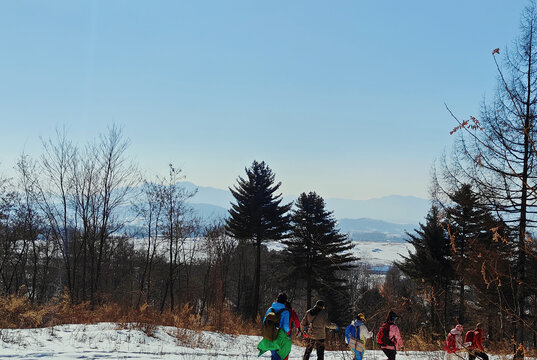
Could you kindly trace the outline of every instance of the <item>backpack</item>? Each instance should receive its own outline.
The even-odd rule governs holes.
[[[449,353],[454,353],[458,350],[456,346],[456,339],[455,335],[450,332],[447,336],[444,345],[444,350]]]
[[[287,310],[285,307],[277,311],[271,307],[265,318],[262,329],[262,334],[263,338],[269,341],[273,341],[277,338],[280,327],[280,319],[282,311]]]
[[[474,340],[474,331],[468,331],[465,336],[464,342],[467,343],[471,343],[473,346]]]
[[[393,341],[390,337],[389,335],[390,325],[389,323],[383,323],[379,329],[377,336],[377,343],[381,346],[394,346],[394,342]]]

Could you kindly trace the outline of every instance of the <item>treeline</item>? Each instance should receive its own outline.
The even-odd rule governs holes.
[[[119,129],[113,126],[106,134],[83,146],[77,146],[60,130],[56,138],[44,141],[42,154],[38,160],[22,154],[16,165],[16,177],[1,180],[0,197],[0,291],[2,295],[18,294],[35,303],[45,303],[66,295],[73,304],[88,303],[94,306],[110,303],[128,304],[135,308],[148,305],[159,311],[176,311],[188,303],[194,313],[210,317],[210,311],[230,309],[246,318],[255,319],[279,291],[285,290],[292,295],[298,309],[309,307],[316,297],[325,297],[336,318],[346,319],[351,312],[347,305],[350,284],[345,273],[355,268],[355,259],[350,252],[352,246],[347,236],[339,233],[331,213],[325,209],[324,200],[314,192],[302,193],[291,210],[291,204],[282,204],[274,173],[264,162],[254,162],[231,189],[236,201],[231,207],[229,217],[218,223],[207,224],[194,215],[187,202],[194,194],[181,186],[181,170],[170,165],[167,176],[144,180],[137,169],[127,158],[128,141],[123,138]],[[284,247],[285,251],[270,251],[265,244],[269,241]]]
[[[68,297],[74,305],[86,303],[96,308],[106,304],[126,304],[134,309],[148,307],[161,313],[181,311],[187,303],[193,313],[209,321],[218,321],[218,315],[232,311],[246,319],[257,320],[280,290],[287,292],[297,312],[302,315],[319,298],[325,300],[332,320],[344,326],[358,310],[378,324],[391,307],[405,318],[401,326],[410,333],[423,328],[425,303],[420,300],[416,286],[395,267],[385,276],[371,273],[368,266],[352,255],[353,245],[345,234],[340,233],[332,213],[326,209],[323,198],[314,192],[303,192],[293,204],[283,203],[275,175],[266,163],[254,161],[230,188],[235,200],[231,205],[228,218],[219,223],[206,224],[192,213],[187,201],[195,194],[183,188],[181,171],[170,165],[168,175],[144,180],[126,157],[128,143],[117,128],[112,128],[104,135],[83,147],[75,146],[62,131],[53,139],[44,142],[42,156],[37,160],[23,154],[16,165],[17,177],[2,180],[0,222],[0,290],[2,295],[17,294],[38,305]]]
[[[38,160],[23,154],[16,165],[17,177],[2,179],[0,217],[0,294],[9,298],[3,303],[10,304],[9,295],[18,295],[37,305],[59,302],[61,309],[67,298],[77,308],[111,309],[105,304],[119,304],[136,309],[151,309],[160,313],[184,313],[185,305],[199,321],[215,324],[216,328],[229,328],[221,322],[229,318],[230,311],[245,319],[256,322],[280,291],[286,291],[300,316],[319,298],[325,300],[331,319],[342,326],[351,320],[356,311],[364,312],[379,325],[389,308],[401,309],[400,299],[409,299],[412,285],[396,268],[389,271],[385,285],[382,275],[372,274],[366,265],[351,255],[353,245],[346,235],[339,232],[336,221],[321,196],[312,191],[302,193],[292,205],[283,203],[275,175],[266,163],[254,161],[230,188],[235,200],[231,205],[228,218],[216,223],[206,224],[192,213],[187,201],[195,194],[183,188],[181,171],[170,165],[167,176],[144,179],[126,157],[128,143],[115,126],[94,141],[79,148],[61,130],[55,139],[44,141],[42,154]],[[412,320],[407,329],[418,323]]]
[[[206,322],[218,322],[219,315],[231,312],[255,322],[280,291],[287,291],[298,313],[302,314],[319,298],[325,300],[332,320],[344,325],[358,312],[364,312],[375,329],[389,310],[394,310],[401,316],[400,329],[407,338],[416,335],[432,344],[441,340],[455,322],[469,326],[479,321],[486,324],[489,340],[502,346],[518,343],[534,346],[537,317],[536,249],[528,233],[523,251],[519,247],[517,232],[472,185],[443,181],[444,185],[454,185],[452,193],[437,180],[435,203],[422,225],[407,236],[414,249],[384,275],[376,274],[352,255],[352,244],[346,235],[339,232],[336,221],[321,197],[314,192],[302,193],[292,205],[283,203],[275,175],[266,163],[254,161],[230,188],[235,200],[231,205],[228,218],[216,223],[206,224],[192,213],[187,201],[195,194],[183,188],[181,171],[170,165],[167,176],[144,181],[136,168],[126,158],[127,143],[117,128],[111,128],[107,133],[81,150],[60,131],[56,139],[44,142],[42,157],[35,161],[23,154],[16,165],[17,177],[2,180],[0,216],[0,289],[2,295],[17,294],[38,305],[67,297],[74,305],[86,303],[96,308],[106,304],[125,304],[134,309],[150,308],[158,312],[184,312],[185,306]],[[525,280],[521,283],[517,270],[523,254]],[[518,303],[517,290],[525,289],[524,303]],[[520,327],[524,327],[524,339],[515,339]]]

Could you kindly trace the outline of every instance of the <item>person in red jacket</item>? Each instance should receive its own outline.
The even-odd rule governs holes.
[[[288,335],[291,335],[292,328],[296,328],[298,332],[301,332],[301,324],[298,316],[292,307],[292,306],[290,302],[286,302],[286,308],[290,311],[289,326],[289,331]]]
[[[467,347],[469,355],[469,360],[475,360],[476,356],[484,360],[489,360],[488,355],[484,351],[483,347],[482,342],[483,331],[479,322],[474,329],[467,332],[465,336],[465,344],[469,343],[468,347]]]
[[[388,360],[395,360],[397,350],[400,350],[403,346],[403,341],[399,329],[395,323],[398,317],[398,316],[394,311],[390,311],[387,317],[386,322],[380,326],[386,329],[383,329],[383,333],[386,332],[386,336],[388,340],[386,343],[378,341],[381,347],[381,349],[388,358]],[[383,340],[382,338],[377,340]]]

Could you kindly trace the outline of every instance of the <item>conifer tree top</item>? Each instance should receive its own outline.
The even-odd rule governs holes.
[[[236,185],[229,188],[235,199],[235,203],[232,203],[229,211],[230,215],[227,221],[226,227],[228,234],[238,239],[262,241],[269,240],[277,240],[283,238],[287,232],[289,227],[289,219],[287,213],[290,210],[291,204],[285,204],[281,205],[282,199],[282,194],[275,194],[282,183],[275,183],[275,176],[271,169],[263,162],[254,161],[249,168],[245,168],[246,174],[245,178],[239,176]]]

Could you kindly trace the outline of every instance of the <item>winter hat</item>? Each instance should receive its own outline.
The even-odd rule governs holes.
[[[279,294],[278,294],[277,298],[277,302],[280,303],[285,304],[287,301],[288,297],[286,293],[281,293]]]
[[[387,318],[388,323],[390,321],[395,321],[395,319],[399,317],[395,312],[391,311],[390,311]]]
[[[365,317],[363,313],[360,313],[356,315],[356,319],[361,320],[363,322],[365,322]]]
[[[321,308],[325,306],[325,302],[323,300],[319,300],[317,301],[315,306]]]

